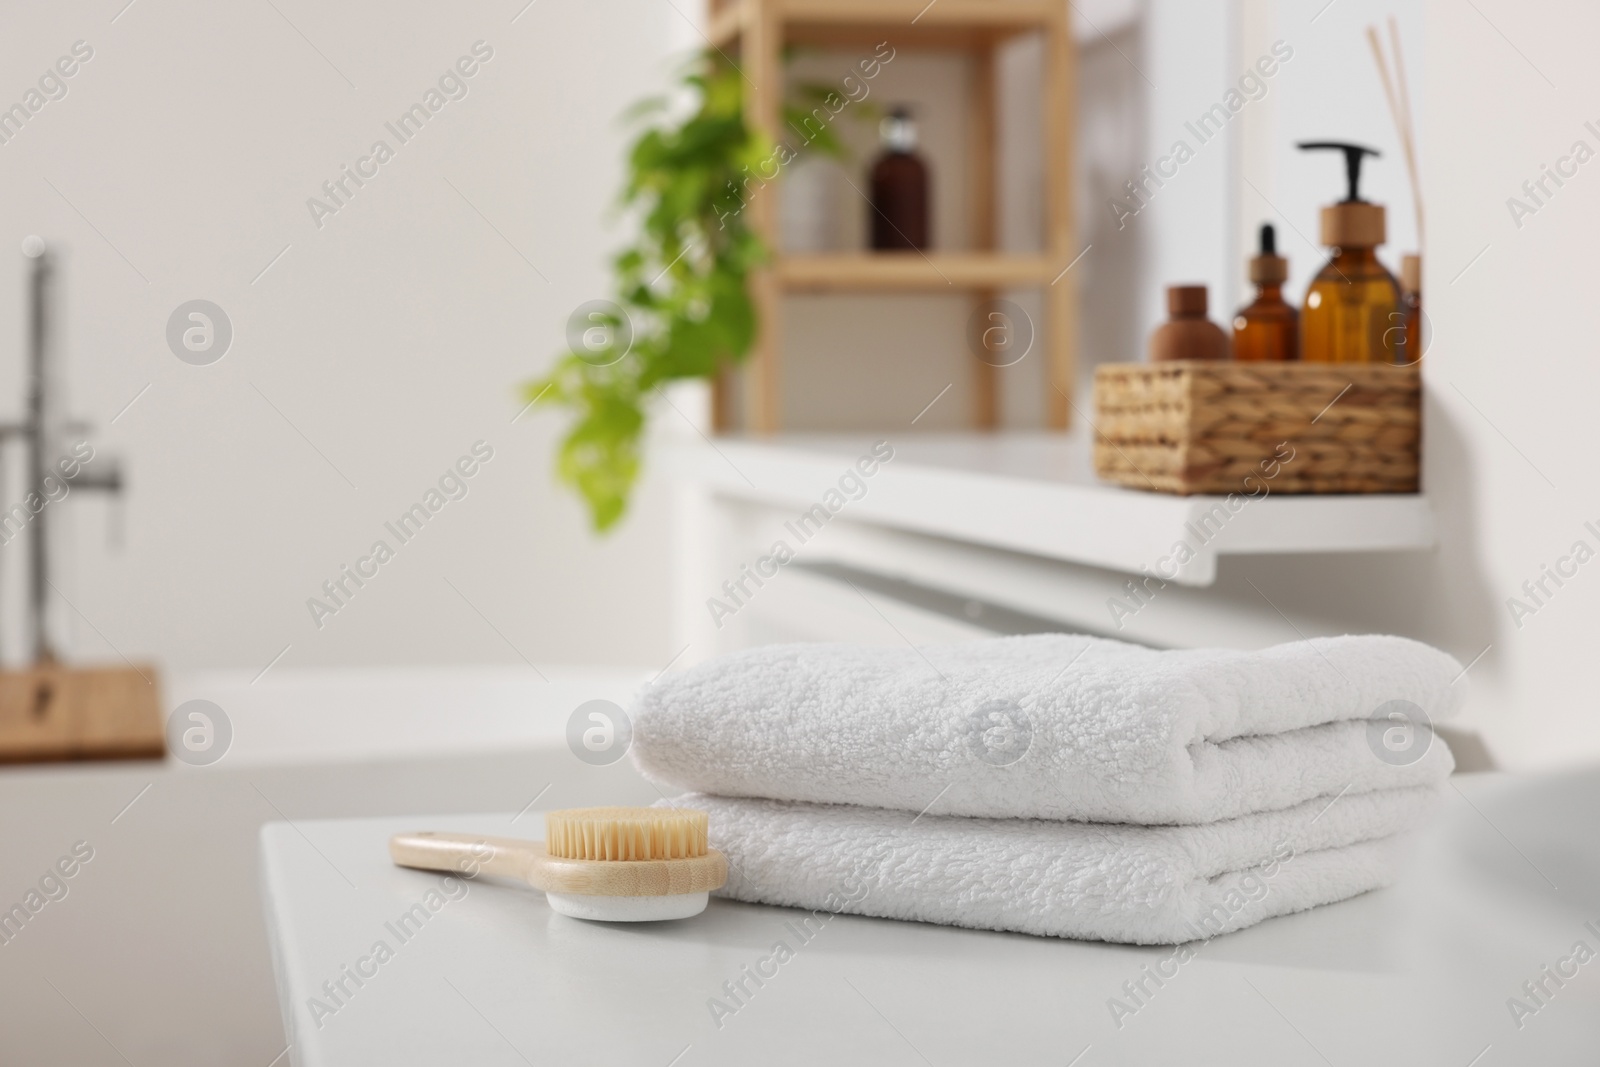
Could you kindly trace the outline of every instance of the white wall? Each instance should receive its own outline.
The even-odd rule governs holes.
[[[1583,523],[1600,519],[1600,470],[1593,461],[1595,399],[1600,393],[1600,367],[1595,358],[1597,273],[1593,235],[1600,230],[1600,165],[1592,162],[1518,229],[1506,201],[1580,140],[1600,153],[1600,139],[1583,124],[1600,118],[1600,76],[1588,52],[1600,29],[1600,8],[1574,0],[1525,4],[1479,0],[1480,13],[1437,1],[1427,4],[1428,60],[1425,112],[1433,152],[1424,174],[1430,243],[1424,278],[1436,334],[1426,367],[1429,403],[1427,487],[1440,506],[1447,540],[1429,575],[1433,600],[1426,626],[1461,647],[1492,647],[1474,673],[1480,688],[1479,717],[1508,758],[1523,764],[1591,761],[1600,755],[1600,717],[1595,716],[1594,653],[1600,642],[1600,567],[1589,563],[1537,611],[1516,626],[1506,601],[1582,538],[1595,551],[1600,541]]]
[[[93,422],[100,456],[121,455],[129,482],[123,551],[105,550],[105,504],[87,495],[50,507],[64,555],[51,608],[66,651],[79,658],[155,657],[167,665],[261,668],[288,645],[282,664],[436,662],[662,662],[666,656],[664,493],[647,488],[628,527],[607,542],[591,539],[582,510],[550,477],[555,420],[518,413],[517,385],[541,370],[561,344],[566,316],[581,301],[610,293],[606,262],[620,235],[606,220],[620,180],[621,110],[664,86],[673,56],[699,39],[673,5],[649,0],[601,4],[307,3],[212,4],[195,0],[7,5],[0,52],[0,102],[8,105],[78,39],[95,54],[0,154],[0,412],[21,411],[23,235],[38,232],[61,250],[62,344],[69,412]],[[491,442],[496,458],[319,633],[305,603],[479,439]],[[163,341],[168,313],[195,296],[221,304],[236,329],[231,351],[211,367],[182,364]],[[480,38],[495,54],[409,145],[383,129]],[[379,137],[396,147],[395,158],[318,230],[305,201]],[[15,600],[21,540],[0,549],[8,598]],[[15,606],[4,615],[9,656],[20,650]]]
[[[1218,101],[1235,77],[1232,47],[1232,4],[1224,0],[1151,0],[1145,10],[1145,40],[1140,79],[1148,109],[1145,153],[1138,165],[1155,167],[1180,140],[1195,152],[1193,158],[1180,166],[1174,157],[1175,175],[1149,195],[1149,204],[1116,232],[1123,241],[1136,232],[1149,253],[1135,299],[1142,327],[1137,350],[1112,357],[1121,360],[1143,359],[1148,331],[1167,318],[1165,290],[1170,284],[1207,284],[1212,319],[1224,322],[1235,298],[1230,285],[1233,253],[1229,195],[1236,130],[1232,124],[1203,143],[1185,126]],[[1123,179],[1139,181],[1138,171]],[[1108,203],[1100,208],[1111,216]]]

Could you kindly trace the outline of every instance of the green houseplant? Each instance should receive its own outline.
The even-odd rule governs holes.
[[[584,304],[569,325],[568,347],[545,376],[527,384],[525,396],[539,406],[566,408],[574,418],[556,454],[557,475],[586,501],[596,531],[608,530],[622,517],[641,468],[641,447],[651,399],[668,382],[710,378],[747,357],[756,336],[756,313],[747,288],[748,274],[768,254],[743,213],[749,198],[795,153],[785,145],[774,146],[744,122],[742,74],[719,53],[699,55],[681,79],[696,105],[675,118],[665,97],[648,100],[630,111],[631,120],[645,124],[630,149],[620,205],[639,224],[636,238],[613,258],[617,299]],[[807,138],[810,147],[838,156],[843,150],[830,129]],[[808,86],[802,94],[817,98],[828,90]],[[799,108],[787,107],[788,117],[805,120]]]

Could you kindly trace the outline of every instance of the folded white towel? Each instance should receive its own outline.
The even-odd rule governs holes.
[[[678,788],[718,794],[933,811],[942,814],[1164,824],[1200,823],[1298,804],[1315,796],[1439,782],[1454,767],[1447,747],[1422,728],[1410,736],[1417,749],[1391,756],[1382,743],[1406,736],[1404,723],[1377,729],[1366,719],[1382,708],[1418,708],[1434,722],[1457,710],[1459,665],[1452,656],[1398,636],[1351,636],[1292,643],[1254,652],[1219,650],[1158,651],[1105,639],[1060,635],[1032,635],[912,649],[825,644],[766,646],[713,660],[645,688],[634,706],[632,752],[644,774]]]
[[[1198,826],[1151,827],[931,816],[841,805],[816,805],[687,794],[670,803],[709,812],[711,844],[727,853],[731,873],[719,896],[827,913],[846,913],[1040,935],[1141,944],[1178,944],[1238,930],[1268,918],[1347,898],[1391,882],[1401,833],[1417,824],[1438,798],[1435,787],[1412,788],[1315,799],[1292,808]]]

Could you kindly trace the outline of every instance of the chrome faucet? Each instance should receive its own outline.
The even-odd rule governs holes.
[[[27,448],[27,495],[36,493],[43,502],[37,512],[32,512],[29,524],[28,587],[32,661],[36,663],[52,663],[57,659],[46,627],[46,601],[49,582],[49,540],[47,479],[53,475],[69,488],[101,491],[117,496],[125,488],[120,463],[110,457],[92,473],[80,464],[72,476],[51,469],[48,455],[58,433],[87,433],[88,424],[70,419],[53,424],[49,394],[51,335],[50,330],[52,259],[43,239],[30,235],[22,244],[23,253],[31,260],[29,312],[29,365],[26,418],[22,423],[0,424],[0,442],[13,437],[22,438]]]

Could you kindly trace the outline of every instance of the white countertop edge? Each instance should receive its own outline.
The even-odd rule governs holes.
[[[1132,490],[1097,482],[1088,471],[1082,440],[1034,435],[971,436],[895,442],[896,456],[865,479],[866,492],[838,507],[836,517],[1130,573],[1149,567],[1182,584],[1204,586],[1215,581],[1217,557],[1224,555],[1426,550],[1436,545],[1435,523],[1428,499],[1422,494],[1233,497],[1207,496],[1183,497]],[[871,438],[838,436],[762,441],[732,438],[667,446],[668,465],[677,477],[707,486],[724,498],[795,508],[795,518],[816,504],[872,445]],[[1179,541],[1187,544],[1193,556],[1181,563],[1173,554]],[[955,462],[932,461],[924,453],[953,454]],[[1040,476],[1053,463],[1059,463],[1060,477]],[[1016,457],[1018,473],[1007,473],[1008,453]]]

